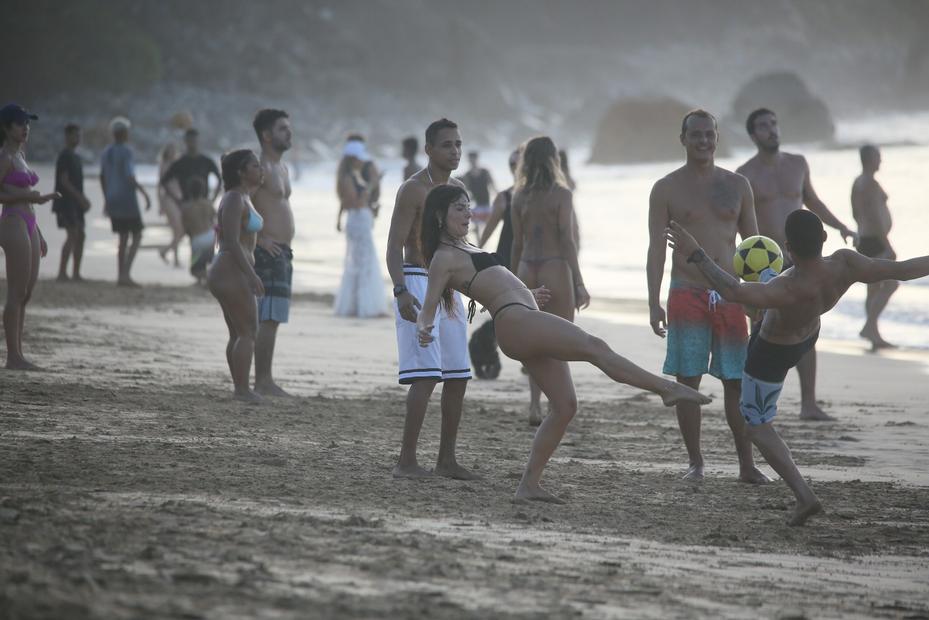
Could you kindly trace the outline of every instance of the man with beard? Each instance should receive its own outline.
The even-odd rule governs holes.
[[[262,109],[254,118],[253,126],[261,146],[260,162],[263,172],[262,184],[251,197],[255,208],[264,220],[263,228],[259,231],[254,256],[256,273],[261,279],[266,294],[258,300],[258,314],[259,326],[256,338],[255,355],[255,392],[265,396],[289,396],[272,379],[272,364],[278,324],[288,322],[293,270],[293,254],[291,244],[295,234],[294,217],[289,201],[291,190],[288,168],[281,160],[283,155],[292,146],[292,131],[288,114],[284,110]]]
[[[755,209],[760,233],[776,241],[784,249],[786,240],[784,231],[787,218],[793,211],[806,207],[818,216],[825,224],[838,230],[843,238],[856,238],[856,234],[841,222],[818,197],[812,186],[808,164],[803,156],[780,151],[779,129],[776,115],[770,110],[761,107],[749,115],[746,122],[746,130],[757,148],[757,154],[736,170],[749,179],[755,199]],[[808,420],[833,420],[816,404],[816,353],[813,347],[796,366],[801,386],[801,405],[800,418]],[[789,258],[785,256],[785,269],[790,267]]]
[[[723,382],[725,415],[734,438],[740,468],[739,481],[764,484],[769,479],[754,467],[752,449],[739,408],[742,376],[748,338],[747,322],[742,305],[724,301],[697,267],[673,254],[667,318],[659,302],[666,255],[665,231],[672,220],[685,224],[711,257],[731,269],[737,232],[743,238],[757,234],[751,187],[744,177],[716,166],[714,160],[718,136],[716,117],[703,110],[695,110],[684,116],[679,140],[686,150],[686,164],[655,183],[650,196],[649,215],[649,246],[647,258],[647,276],[651,326],[656,335],[667,338],[667,350],[663,373],[676,376],[679,383],[698,390],[703,375],[708,372]],[[676,407],[678,422],[689,455],[689,467],[684,479],[698,481],[704,479],[704,462],[700,445],[701,417],[700,405],[680,402]]]
[[[437,383],[444,382],[441,400],[442,419],[439,452],[434,474],[457,479],[476,479],[476,475],[457,464],[455,449],[467,382],[471,377],[467,345],[466,313],[459,294],[455,293],[453,314],[441,308],[436,318],[435,340],[426,347],[419,346],[416,321],[426,292],[428,274],[419,246],[422,211],[427,193],[437,185],[447,184],[464,185],[449,175],[458,167],[462,150],[461,138],[456,123],[444,118],[431,123],[425,133],[425,149],[428,159],[427,165],[404,182],[398,191],[390,225],[386,257],[387,267],[393,284],[396,301],[396,324],[399,358],[399,383],[409,385],[402,443],[398,462],[393,471],[395,477],[417,478],[433,476],[433,472],[420,467],[417,460],[417,443],[430,397]]]

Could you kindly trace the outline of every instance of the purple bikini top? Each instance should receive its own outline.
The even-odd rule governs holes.
[[[32,171],[11,170],[3,179],[2,183],[24,188],[29,188],[34,186],[38,183],[39,179],[38,175]]]

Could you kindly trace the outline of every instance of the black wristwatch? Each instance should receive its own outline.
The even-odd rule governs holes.
[[[395,298],[408,291],[407,287],[404,284],[394,285],[393,294]]]

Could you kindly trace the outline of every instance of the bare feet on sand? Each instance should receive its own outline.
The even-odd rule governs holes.
[[[455,463],[447,465],[437,464],[433,475],[459,480],[483,480],[481,476],[470,471]]]
[[[539,426],[543,419],[541,414],[541,410],[539,406],[530,405],[529,409],[529,413],[528,422],[530,426],[535,427]]]
[[[44,369],[22,358],[8,358],[6,365],[6,369],[11,370],[38,371],[43,371]]]
[[[738,480],[741,482],[752,484],[766,484],[771,482],[771,479],[755,467],[750,467],[752,468],[741,471]]]
[[[871,342],[871,351],[875,351],[886,348],[895,348],[897,346],[885,340],[880,334],[876,328],[870,329],[867,326],[860,331],[859,336]]]
[[[417,465],[408,465],[402,466],[399,464],[393,468],[392,474],[394,478],[419,479],[432,478],[434,477],[434,473]]]
[[[704,468],[703,464],[695,465],[697,464],[692,464],[688,469],[686,474],[682,478],[682,480],[699,482],[703,481],[705,477],[704,472]]]
[[[256,382],[254,390],[260,395],[268,397],[280,397],[289,398],[292,396],[284,390],[272,381],[273,382],[261,383]]]
[[[827,414],[815,403],[803,403],[801,406],[801,410],[799,416],[800,420],[817,421],[835,421],[835,418]]]
[[[63,273],[59,273],[56,279],[57,282],[68,282],[69,280],[67,274]]]
[[[699,404],[707,404],[711,402],[710,398],[687,386],[676,382],[668,381],[666,387],[660,393],[665,406],[673,406],[680,402],[689,402]]]
[[[527,485],[521,483],[514,496],[514,503],[527,503],[533,501],[557,504],[566,504],[565,501],[550,493],[538,486],[531,488]]]
[[[132,279],[127,277],[128,278],[119,279],[117,282],[117,286],[122,287],[137,288],[141,288],[141,285],[137,283]]]
[[[242,391],[234,391],[234,399],[250,404],[260,404],[266,402],[263,397],[251,390],[244,390]]]
[[[807,520],[818,513],[822,512],[823,508],[821,503],[815,496],[803,502],[798,502],[795,508],[794,513],[788,523],[791,526],[803,526]]]

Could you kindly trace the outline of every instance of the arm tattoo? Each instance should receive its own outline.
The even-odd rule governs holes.
[[[707,257],[704,251],[701,249],[694,252],[687,261],[696,264],[703,275],[712,283],[714,287],[724,298],[728,298],[738,288],[739,284],[737,279],[720,267],[713,261]]]

